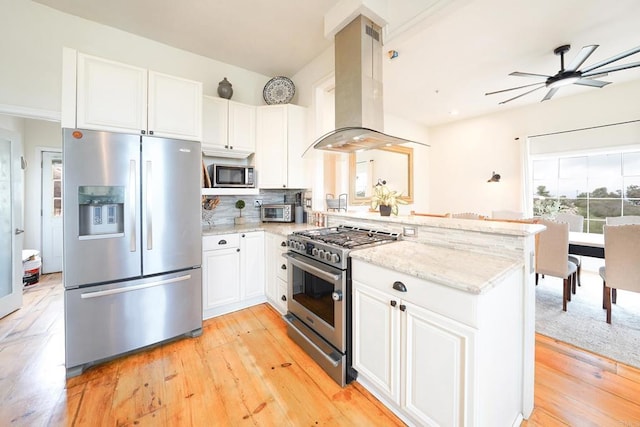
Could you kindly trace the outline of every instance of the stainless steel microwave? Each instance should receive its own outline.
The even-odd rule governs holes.
[[[255,172],[253,167],[214,164],[208,167],[213,188],[255,188]]]
[[[295,217],[294,204],[288,204],[285,203],[281,204],[268,204],[262,205],[261,210],[261,220],[264,222],[294,222]]]

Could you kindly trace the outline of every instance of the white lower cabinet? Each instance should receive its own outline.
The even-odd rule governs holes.
[[[264,288],[264,235],[263,231],[244,233],[235,233],[203,236],[203,315],[205,319],[251,306],[265,301]]]
[[[246,300],[256,298],[264,299],[265,295],[265,263],[264,265],[265,249],[264,232],[260,231],[254,232],[240,233],[240,260],[241,264],[240,275],[241,299]]]
[[[430,426],[470,426],[519,425],[523,406],[521,387],[523,375],[522,349],[523,333],[516,325],[521,313],[518,299],[522,297],[522,289],[517,286],[522,277],[521,272],[515,272],[486,294],[477,295],[429,282],[353,258],[353,366],[358,373],[357,380],[376,396],[409,425]]]
[[[287,260],[282,256],[287,250],[287,240],[284,236],[273,233],[266,233],[265,242],[266,254],[266,290],[268,302],[277,310],[282,314],[286,314],[287,310]]]
[[[360,375],[364,376],[380,391],[420,425],[436,425],[449,426],[464,425],[465,389],[467,374],[466,361],[472,357],[473,330],[407,302],[390,293],[381,292],[360,282],[354,281],[353,285],[354,320],[354,366]]]

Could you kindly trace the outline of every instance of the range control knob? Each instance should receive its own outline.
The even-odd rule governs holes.
[[[318,252],[317,256],[321,259],[324,259],[325,255],[325,250],[320,249]]]
[[[312,251],[312,256],[316,257],[318,255],[319,251],[317,248],[313,248]]]
[[[331,255],[330,260],[332,263],[336,263],[340,262],[340,256],[338,254],[334,253],[332,254]]]
[[[331,261],[332,255],[335,255],[331,253],[332,252],[326,251],[324,259],[327,261]]]

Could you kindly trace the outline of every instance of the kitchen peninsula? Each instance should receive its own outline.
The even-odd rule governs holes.
[[[382,217],[377,213],[346,214],[328,213],[329,226],[352,225],[402,234],[402,241],[352,252],[353,306],[353,366],[359,372],[358,381],[409,424],[424,425],[519,425],[533,410],[535,292],[532,278],[535,234],[543,230],[541,225],[506,223],[462,219],[417,217]]]

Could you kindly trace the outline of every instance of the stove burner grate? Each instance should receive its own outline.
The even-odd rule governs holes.
[[[368,229],[346,226],[335,227],[302,231],[294,233],[299,236],[305,237],[311,240],[346,248],[354,248],[360,246],[384,242],[393,241],[398,239],[398,234],[389,232],[369,230]]]

